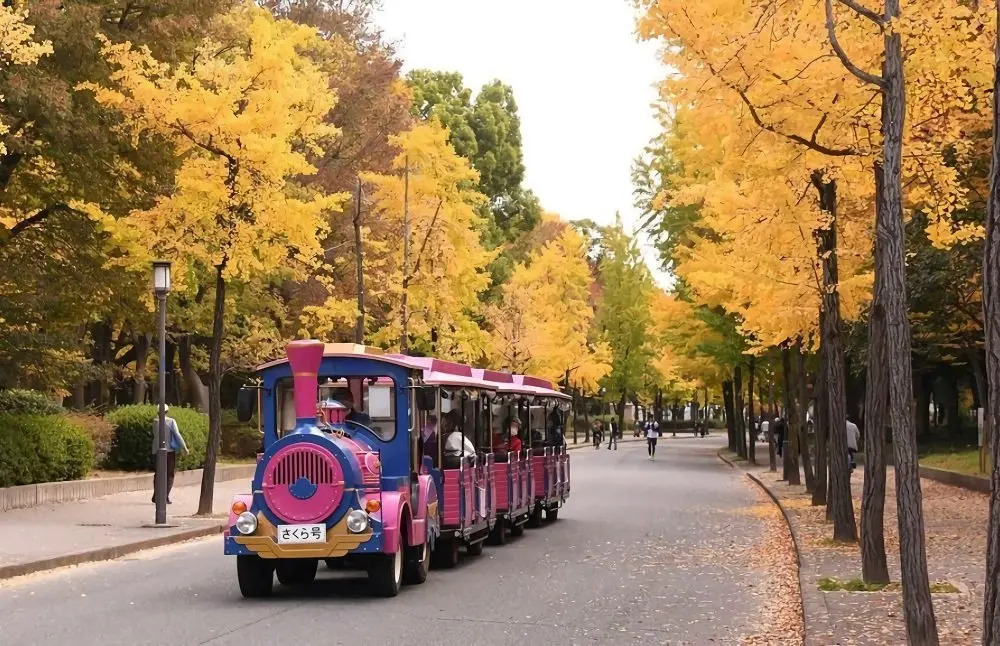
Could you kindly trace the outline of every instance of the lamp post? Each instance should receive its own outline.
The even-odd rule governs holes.
[[[156,466],[154,488],[155,502],[155,524],[159,526],[166,525],[167,485],[167,444],[169,440],[165,422],[166,414],[165,402],[166,392],[165,374],[166,370],[166,299],[171,287],[170,261],[153,261],[153,284],[158,310],[159,358],[158,381],[158,400],[159,404],[158,421],[158,449],[156,455]]]

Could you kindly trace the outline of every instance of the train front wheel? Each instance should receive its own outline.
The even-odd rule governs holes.
[[[429,565],[431,553],[429,543],[425,538],[423,544],[409,548],[411,552],[411,559],[405,564],[404,575],[404,581],[408,584],[420,584],[426,581]]]
[[[375,560],[368,570],[369,581],[376,595],[384,597],[393,597],[398,595],[402,582],[404,560],[403,553],[404,548],[401,544],[394,554],[377,554]]]
[[[237,572],[240,591],[244,598],[258,598],[270,596],[273,590],[274,570],[270,564],[259,557],[254,555],[238,555],[237,560]]]

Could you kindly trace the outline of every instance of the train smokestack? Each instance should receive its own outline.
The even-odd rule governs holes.
[[[296,422],[295,433],[317,432],[318,372],[322,361],[325,344],[316,340],[299,340],[290,342],[286,347],[286,351],[293,374],[294,384],[294,396],[296,415]]]

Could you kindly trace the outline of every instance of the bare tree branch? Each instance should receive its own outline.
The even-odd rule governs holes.
[[[885,18],[874,11],[862,5],[854,0],[838,0],[838,2],[850,8],[858,14],[871,21],[883,29],[886,24]]]
[[[826,26],[830,43],[835,53],[847,70],[861,81],[883,88],[886,87],[886,81],[882,77],[865,71],[856,66],[850,59],[848,55],[839,42],[836,32],[836,24],[833,11],[832,0],[825,0]],[[845,0],[838,0],[838,2],[845,2]]]

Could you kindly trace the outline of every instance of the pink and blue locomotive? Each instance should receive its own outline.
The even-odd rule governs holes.
[[[314,581],[319,563],[367,570],[372,589],[382,596],[395,596],[403,583],[423,583],[432,559],[441,567],[454,566],[462,545],[470,555],[480,553],[485,542],[503,544],[508,534],[519,534],[524,524],[538,525],[543,512],[553,521],[569,493],[569,462],[559,425],[566,398],[546,382],[529,377],[479,370],[446,361],[387,354],[359,345],[296,341],[287,346],[287,357],[260,366],[257,393],[245,388],[241,395],[241,418],[253,413],[246,394],[255,398],[265,439],[250,492],[232,499],[224,553],[236,556],[239,587],[245,598],[270,595],[275,577],[284,585],[303,585]]]

